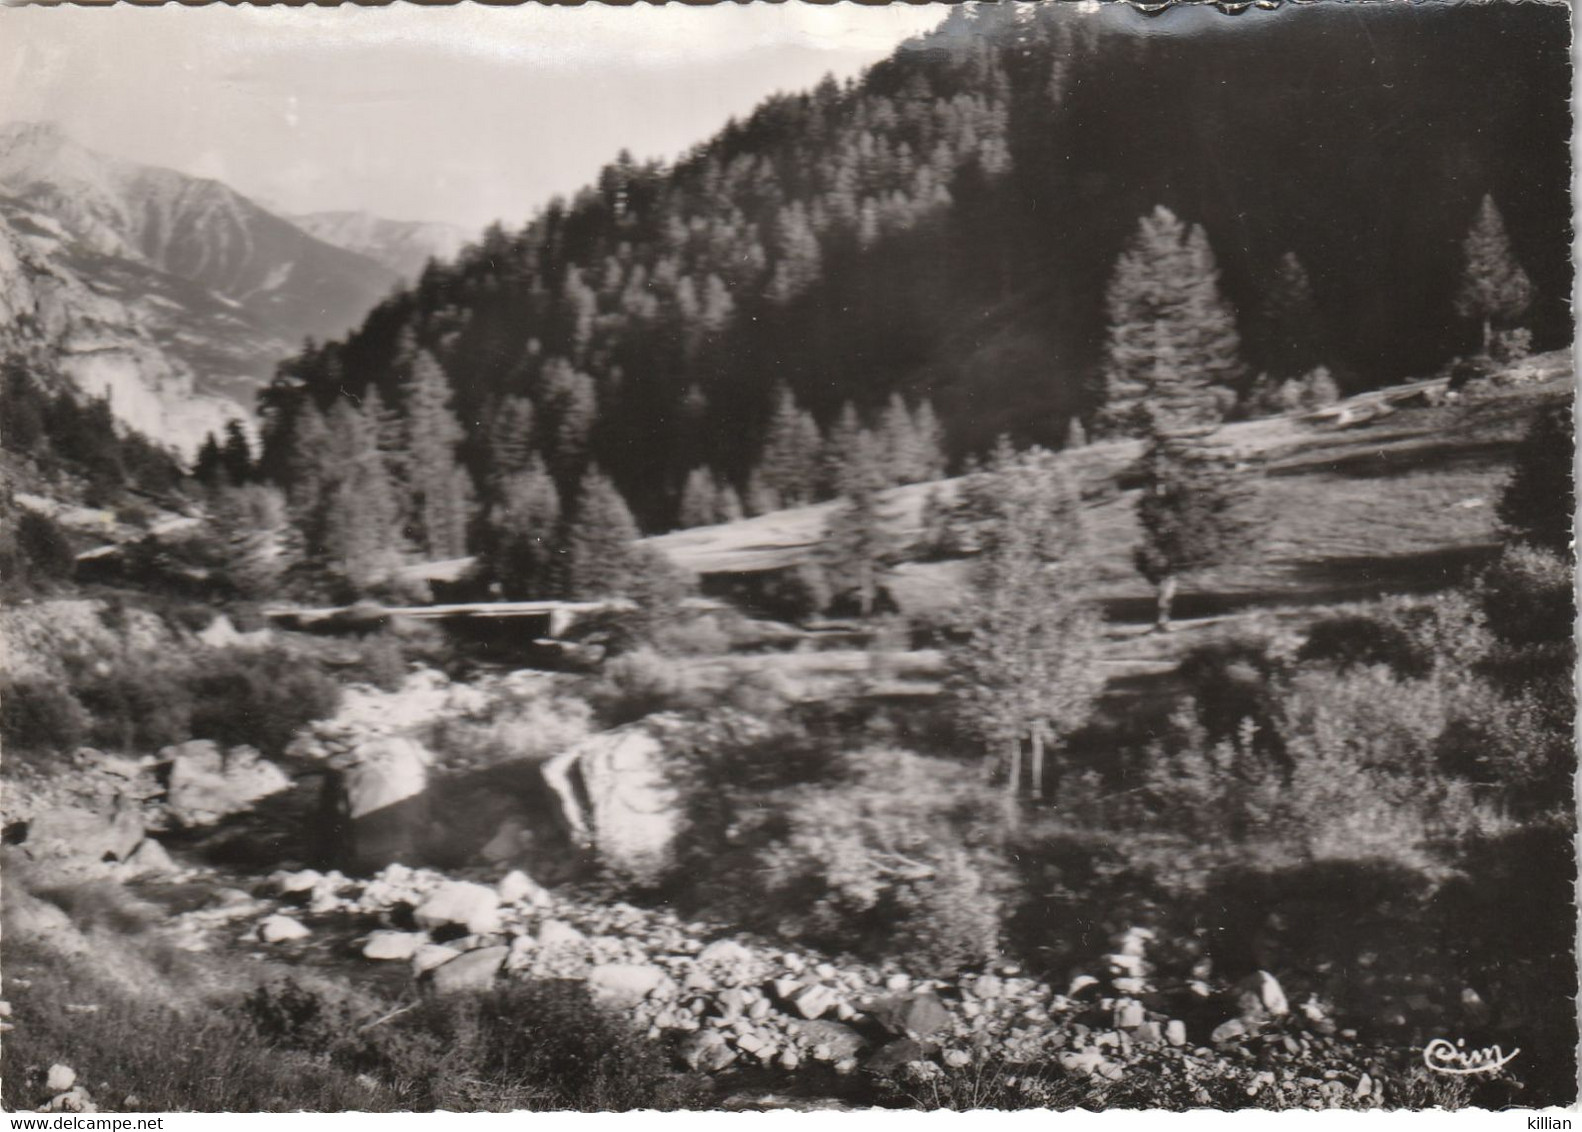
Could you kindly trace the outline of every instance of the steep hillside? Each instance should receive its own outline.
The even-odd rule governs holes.
[[[64,379],[91,396],[107,398],[117,419],[149,437],[190,453],[207,432],[221,430],[226,420],[246,415],[245,355],[236,354],[252,345],[262,353],[280,343],[211,296],[199,295],[204,305],[192,304],[191,286],[130,259],[81,248],[54,220],[0,196],[0,353],[25,359],[35,373]],[[185,356],[206,348],[213,350],[212,381],[200,382]]]
[[[772,98],[671,167],[619,158],[573,200],[555,202],[522,231],[493,230],[468,252],[380,306],[355,335],[299,359],[294,369],[320,405],[374,383],[390,404],[413,345],[433,352],[452,380],[461,421],[488,422],[505,396],[553,402],[571,370],[588,376],[598,403],[590,450],[651,528],[669,524],[686,472],[704,461],[742,488],[761,446],[775,385],[783,381],[827,429],[845,400],[872,411],[896,391],[933,398],[956,456],[985,447],[997,432],[1058,444],[1071,417],[1092,411],[1091,383],[1105,330],[1104,287],[1140,216],[1161,204],[1207,232],[1238,320],[1249,374],[1270,365],[1280,331],[1266,297],[1287,252],[1306,265],[1317,308],[1309,329],[1347,392],[1432,372],[1477,345],[1477,328],[1453,313],[1462,241],[1485,193],[1497,200],[1539,298],[1524,319],[1541,349],[1569,341],[1566,11],[1545,5],[1282,8],[1239,15],[1175,10],[1150,18],[1127,6],[977,4],[959,7],[937,32],[906,44],[856,82]],[[296,392],[275,398],[277,440],[287,442]],[[464,450],[481,476],[488,456],[478,433]]]
[[[358,211],[327,211],[289,217],[294,224],[323,242],[361,255],[380,263],[404,281],[415,282],[430,259],[453,259],[468,240],[466,231],[454,225],[432,222],[390,220]]]
[[[53,216],[77,240],[97,253],[135,260],[198,285],[235,304],[289,340],[340,333],[356,321],[394,281],[393,274],[367,258],[327,245],[221,183],[115,159],[78,146],[50,123],[16,123],[0,129],[0,187],[37,210]]]

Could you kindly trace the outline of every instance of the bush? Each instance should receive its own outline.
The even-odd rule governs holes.
[[[7,507],[0,514],[0,580],[10,592],[21,595],[48,591],[71,579],[75,566],[75,556],[64,529],[52,519],[32,511]]]
[[[70,693],[51,680],[25,679],[7,683],[0,691],[0,742],[8,751],[73,752],[88,738],[91,722],[82,704]]]
[[[332,716],[340,702],[340,686],[316,663],[286,648],[253,649],[236,648],[211,652],[194,672],[188,688],[193,699],[191,734],[227,745],[253,745],[268,757],[278,757],[287,747],[296,731],[307,723]]]
[[[329,995],[288,982],[262,988],[248,997],[245,1011],[263,1039],[274,1047],[312,1052],[343,1068],[399,1087],[413,1110],[629,1111],[640,1108],[675,1109],[703,1103],[705,1084],[669,1071],[664,1047],[639,1035],[627,1022],[594,1003],[583,985],[568,982],[514,983],[486,993],[429,997],[381,1025],[378,1006],[346,996]]]
[[[77,694],[92,717],[92,739],[96,746],[126,750],[152,751],[193,737],[193,694],[184,682],[186,672],[177,666],[150,662],[147,658],[123,657],[95,664],[75,680]]]
[[[1003,799],[959,765],[895,750],[868,750],[841,759],[837,781],[799,788],[780,801],[785,829],[758,853],[756,873],[780,934],[830,948],[875,957],[893,957],[924,971],[943,973],[986,962],[998,953],[1002,917],[1010,876],[998,839],[1004,820]]]

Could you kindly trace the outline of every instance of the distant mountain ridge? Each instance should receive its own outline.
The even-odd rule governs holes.
[[[255,392],[305,337],[326,338],[345,332],[394,287],[416,276],[409,264],[460,246],[460,231],[349,214],[302,218],[327,239],[263,207],[222,183],[109,156],[77,144],[52,122],[0,124],[0,316],[0,349],[58,369],[60,375],[94,396],[108,396],[119,420],[189,454],[208,432],[233,417],[250,418]]]
[[[290,220],[303,230],[323,242],[364,256],[381,264],[405,281],[414,283],[430,259],[450,260],[460,252],[470,237],[469,231],[457,226],[437,222],[389,220],[360,211],[324,211],[290,216]]]

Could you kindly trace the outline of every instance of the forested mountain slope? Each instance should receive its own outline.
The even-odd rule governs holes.
[[[486,428],[507,396],[533,401],[533,443],[554,468],[596,462],[613,476],[646,527],[670,524],[688,470],[705,462],[743,488],[760,450],[780,382],[829,429],[845,400],[872,414],[895,392],[933,400],[954,455],[981,449],[998,433],[1057,443],[1073,415],[1087,415],[1105,327],[1104,288],[1137,219],[1159,204],[1206,231],[1237,317],[1248,376],[1274,365],[1289,331],[1269,297],[1288,252],[1306,267],[1315,304],[1304,331],[1348,391],[1429,372],[1478,346],[1478,327],[1454,314],[1463,239],[1485,194],[1497,201],[1538,297],[1525,318],[1540,349],[1569,341],[1566,123],[1565,8],[1543,5],[1415,6],[1359,12],[1344,4],[1241,14],[1178,10],[1147,18],[1126,5],[963,5],[936,32],[906,44],[856,82],[773,98],[671,167],[620,157],[572,201],[554,201],[523,228],[500,228],[375,309],[357,333],[292,359],[266,397],[266,470],[283,468],[305,387],[321,407],[373,384],[392,403],[420,350],[434,354],[454,390],[465,459],[481,483],[490,467]]]

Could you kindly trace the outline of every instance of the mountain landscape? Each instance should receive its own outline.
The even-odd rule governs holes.
[[[455,253],[460,233],[444,226],[389,222],[359,214],[327,214],[293,220],[274,214],[221,183],[129,162],[85,149],[49,123],[13,123],[0,128],[0,222],[7,251],[0,283],[14,317],[5,320],[6,349],[53,360],[64,378],[91,395],[108,395],[120,421],[190,455],[204,437],[234,418],[251,420],[257,390],[305,337],[335,336],[351,328],[373,304],[402,281],[413,279],[429,256]]]
[[[286,216],[214,183],[95,154],[37,124],[0,130],[0,1096],[11,1111],[1534,1109],[1577,1100],[1574,359],[1571,315],[1567,11],[1545,4],[957,4],[931,31],[844,83],[773,95],[671,163],[620,153],[571,196],[473,240],[359,211]],[[424,157],[400,114],[369,130],[362,104],[329,134]],[[295,97],[301,76],[268,55],[249,81]],[[416,96],[399,82],[373,101],[374,118]],[[701,96],[690,64],[662,80]]]

